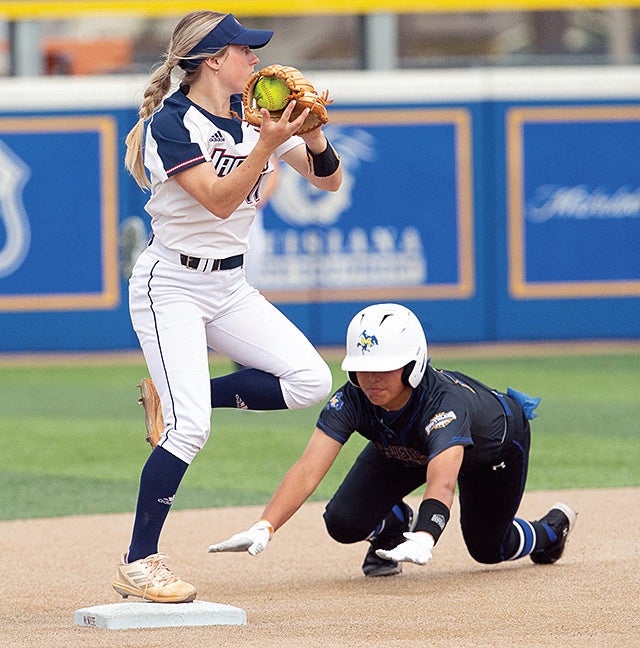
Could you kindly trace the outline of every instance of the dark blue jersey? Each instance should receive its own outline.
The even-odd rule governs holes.
[[[474,379],[458,372],[440,370],[429,365],[419,386],[413,389],[408,403],[399,411],[389,412],[371,403],[362,391],[348,382],[335,392],[319,416],[317,426],[327,435],[344,444],[355,431],[368,439],[386,456],[409,465],[427,465],[430,459],[451,446],[460,445],[465,447],[462,472],[492,462],[499,457],[507,430],[507,412],[522,417],[520,407],[509,398]]]

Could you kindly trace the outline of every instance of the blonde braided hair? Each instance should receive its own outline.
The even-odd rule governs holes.
[[[189,57],[188,53],[224,19],[227,14],[209,11],[194,11],[183,17],[174,28],[165,59],[152,74],[143,94],[143,99],[138,114],[138,120],[126,137],[126,145],[125,166],[142,189],[148,189],[151,185],[145,170],[143,158],[143,141],[146,122],[160,105],[172,86],[172,73],[184,61],[191,59],[201,59],[222,54],[226,48],[216,52]],[[189,72],[181,71],[180,87],[187,93],[190,84],[200,75],[200,66]]]

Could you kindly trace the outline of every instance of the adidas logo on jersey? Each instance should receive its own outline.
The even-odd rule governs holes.
[[[213,142],[220,143],[225,141],[224,135],[218,130],[209,137],[209,142]]]

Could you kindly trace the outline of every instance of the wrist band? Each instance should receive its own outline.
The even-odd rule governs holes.
[[[338,169],[340,162],[339,158],[330,143],[327,140],[327,145],[324,151],[320,153],[313,153],[307,146],[306,150],[313,172],[316,177],[327,177],[333,174]]]
[[[266,523],[268,529],[270,533],[270,539],[272,538],[275,532],[273,527],[271,523],[267,520],[263,518],[262,519],[258,521],[261,522]]]
[[[436,499],[430,498],[422,501],[419,508],[418,515],[414,531],[424,531],[430,533],[434,539],[434,544],[437,542],[445,527],[450,517],[450,512],[448,507],[443,503]]]

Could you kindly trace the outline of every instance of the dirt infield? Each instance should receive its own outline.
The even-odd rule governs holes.
[[[359,569],[366,545],[339,546],[324,531],[321,504],[309,503],[279,532],[265,553],[255,558],[244,554],[206,554],[206,545],[251,525],[261,511],[261,507],[171,512],[163,534],[161,549],[172,556],[170,563],[181,577],[198,585],[198,599],[239,606],[247,610],[247,625],[139,630],[111,630],[73,625],[75,609],[122,601],[109,586],[117,559],[129,539],[133,515],[123,514],[0,522],[0,549],[3,559],[0,645],[7,648],[140,648],[166,646],[280,648],[412,646],[449,647],[482,647],[513,646],[614,647],[640,645],[640,511],[640,488],[529,493],[525,497],[520,514],[531,519],[541,516],[558,498],[568,501],[580,512],[564,558],[554,566],[536,566],[527,559],[496,566],[477,565],[466,553],[457,522],[457,507],[429,566],[407,565],[402,576],[365,580]]]

